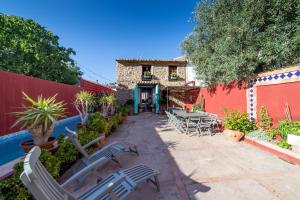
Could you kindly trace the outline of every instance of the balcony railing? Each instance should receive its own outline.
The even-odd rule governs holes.
[[[141,75],[142,82],[143,81],[151,81],[152,79],[152,75]]]

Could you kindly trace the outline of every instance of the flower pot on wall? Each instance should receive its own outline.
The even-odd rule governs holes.
[[[244,136],[244,132],[243,134],[242,132],[233,130],[225,129],[224,132],[229,139],[235,142],[239,142]]]
[[[291,145],[292,145],[292,150],[297,153],[300,154],[300,136],[291,134],[288,134],[287,137],[287,143]]]

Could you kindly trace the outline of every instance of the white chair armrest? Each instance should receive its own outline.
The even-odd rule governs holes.
[[[95,144],[101,140],[106,138],[104,137],[106,136],[101,136],[88,143],[84,145],[83,146],[84,150],[85,149],[89,147],[94,144]]]
[[[85,173],[86,174],[92,170],[99,167],[99,166],[103,165],[106,161],[106,159],[105,158],[101,158],[99,159],[85,167],[72,176],[61,185],[63,187],[64,187],[74,180],[80,178],[78,177],[82,177]]]

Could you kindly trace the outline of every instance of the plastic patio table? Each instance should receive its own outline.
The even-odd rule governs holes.
[[[190,118],[197,117],[201,118],[202,116],[206,116],[201,113],[193,112],[188,112],[184,110],[173,110],[173,113],[178,116],[184,119],[187,128],[186,129],[186,134],[190,133],[189,132],[189,128]]]

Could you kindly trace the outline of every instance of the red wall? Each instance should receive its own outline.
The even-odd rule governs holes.
[[[103,86],[93,82],[81,79],[80,82],[80,86],[85,88],[85,89],[95,93],[102,92],[109,94],[114,94],[115,92],[109,88]]]
[[[10,113],[18,111],[18,107],[20,107],[25,103],[22,97],[22,90],[26,93],[31,97],[35,98],[41,94],[45,97],[53,96],[53,95],[57,94],[57,101],[65,101],[67,110],[67,115],[69,116],[78,115],[72,103],[74,100],[74,95],[81,90],[99,91],[103,90],[105,92],[113,92],[109,89],[104,87],[97,84],[90,84],[87,88],[78,86],[74,86],[35,78],[13,73],[0,71],[0,136],[10,133],[15,132],[21,130],[18,128],[11,128],[11,126],[15,121],[16,118]]]
[[[229,110],[238,109],[244,112],[247,112],[247,107],[246,90],[244,85],[243,84],[240,88],[235,84],[233,84],[230,88],[226,87],[223,86],[225,85],[218,84],[215,89],[211,90],[207,88],[203,88],[192,90],[187,92],[186,97],[186,106],[189,110],[190,109],[194,106],[193,105],[200,102],[201,95],[203,95],[205,103],[204,104],[205,111],[210,112],[216,114],[221,117],[225,116],[224,115],[224,108],[231,109]],[[192,96],[192,100],[191,102],[190,96]]]
[[[291,115],[293,120],[300,120],[300,82],[294,82],[292,83],[286,83],[273,85],[261,86],[257,86],[257,115],[259,119],[259,111],[261,106],[265,106],[269,115],[273,118],[273,124],[275,127],[278,123],[278,121],[286,118],[285,111],[284,113],[286,101],[290,107]]]

